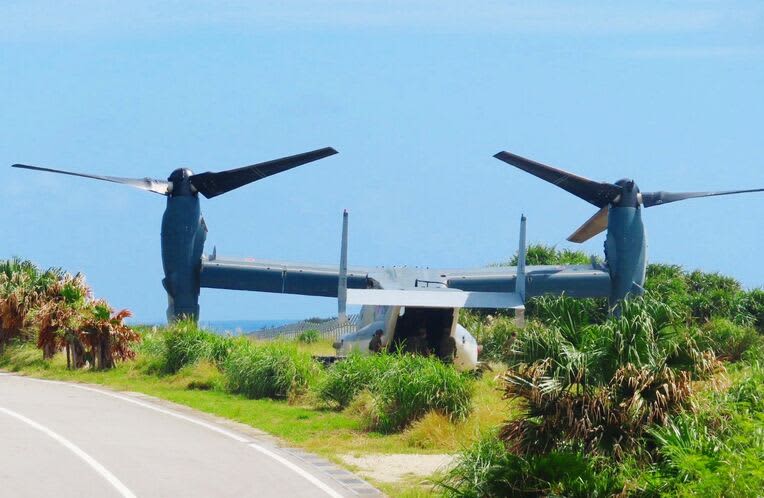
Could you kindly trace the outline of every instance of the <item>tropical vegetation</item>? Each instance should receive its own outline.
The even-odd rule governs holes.
[[[462,312],[459,321],[477,336],[487,368],[481,379],[460,373],[435,359],[396,353],[367,356],[353,355],[324,369],[311,356],[328,354],[332,347],[311,332],[290,342],[221,336],[200,329],[190,320],[163,327],[125,327],[126,312],[115,313],[105,302],[94,299],[81,276],[70,276],[59,270],[41,271],[26,261],[14,260],[0,266],[0,367],[60,378],[87,380],[146,392],[249,423],[334,459],[341,452],[453,452],[462,447],[455,465],[423,488],[420,482],[382,487],[391,495],[428,492],[451,496],[757,496],[764,487],[764,346],[764,290],[745,290],[736,280],[717,274],[686,270],[674,265],[650,265],[645,295],[623,305],[618,316],[611,316],[605,300],[540,297],[527,302],[526,325],[520,329],[510,314]],[[588,255],[546,247],[530,247],[528,261],[534,264],[589,263]]]
[[[94,369],[113,369],[115,362],[132,359],[135,355],[132,345],[140,339],[139,335],[123,322],[130,316],[129,310],[114,311],[105,300],[92,298],[92,293],[81,275],[72,276],[59,269],[41,270],[28,260],[15,259],[0,262],[0,351],[14,341],[31,340],[35,342],[45,358],[51,358],[59,351],[65,350],[68,368],[81,368],[87,365]]]
[[[762,290],[745,291],[737,281],[719,274],[687,271],[673,265],[650,265],[645,296],[624,303],[618,316],[609,316],[606,304],[600,300],[573,300],[564,296],[536,298],[528,305],[528,326],[518,329],[509,317],[464,313],[463,321],[472,322],[490,358],[507,366],[500,378],[504,395],[520,411],[461,452],[457,465],[439,482],[439,489],[447,495],[478,497],[519,496],[757,496],[764,487],[764,469],[759,464],[764,453],[764,405],[762,399]],[[572,256],[546,250],[538,264],[555,264]]]

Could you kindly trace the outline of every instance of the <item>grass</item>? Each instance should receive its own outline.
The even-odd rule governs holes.
[[[252,399],[267,398],[281,399],[294,398],[305,393],[312,382],[319,374],[319,367],[310,354],[298,349],[295,343],[281,342],[274,342],[262,344],[256,344],[246,341],[237,341],[223,364],[223,370],[226,380],[226,386],[230,392],[242,394]]]

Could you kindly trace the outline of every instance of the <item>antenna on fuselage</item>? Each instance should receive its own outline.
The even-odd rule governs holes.
[[[338,289],[338,319],[341,323],[345,323],[347,319],[346,304],[347,306],[347,272],[348,268],[347,264],[348,232],[348,210],[343,210],[343,221],[339,272]]]

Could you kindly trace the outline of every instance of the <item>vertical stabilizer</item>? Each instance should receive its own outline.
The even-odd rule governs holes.
[[[338,318],[341,323],[347,322],[346,304],[347,306],[347,271],[348,267],[347,263],[348,233],[348,214],[347,210],[344,210],[343,215],[343,220],[341,248],[338,288]]]
[[[519,243],[518,254],[518,260],[515,293],[519,296],[523,303],[525,303],[526,293],[526,258],[527,254],[526,235],[526,218],[523,214],[521,218]],[[515,309],[515,322],[517,326],[522,327],[525,325],[525,317],[524,319],[525,308]]]
[[[521,218],[520,233],[518,256],[517,275],[515,292],[522,298],[523,302],[525,302],[526,288],[526,257],[527,253],[526,240],[526,218],[523,214]]]

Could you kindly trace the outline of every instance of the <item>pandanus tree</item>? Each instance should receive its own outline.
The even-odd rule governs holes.
[[[590,452],[604,454],[619,458],[629,449],[637,447],[640,439],[651,425],[665,423],[670,415],[686,408],[693,390],[692,380],[709,376],[722,368],[712,353],[697,347],[681,320],[663,303],[644,298],[623,302],[620,316],[609,318],[602,324],[591,324],[575,303],[564,298],[550,298],[548,303],[541,302],[540,306],[548,305],[547,324],[532,323],[516,342],[513,361],[503,379],[506,398],[521,400],[526,414],[505,424],[501,435],[510,449],[517,454],[542,454],[566,446],[581,447]]]
[[[35,265],[28,261],[16,258],[0,262],[0,351],[11,340],[19,336],[25,328],[31,313],[45,301],[55,285],[59,282],[63,275],[62,271],[58,269],[50,269],[44,272],[39,270]]]
[[[115,313],[105,300],[99,300],[94,302],[90,308],[89,313],[82,325],[80,335],[82,343],[90,350],[94,369],[106,369],[113,368],[117,360],[123,361],[136,357],[131,344],[140,340],[140,336],[132,329],[123,323],[125,319],[131,316],[130,311],[125,309]]]
[[[140,336],[123,322],[132,314],[126,309],[115,313],[105,300],[91,300],[91,292],[80,275],[73,277],[68,276],[57,285],[51,298],[40,308],[35,317],[39,326],[38,345],[47,359],[57,352],[65,348],[68,368],[83,368],[88,362],[93,369],[108,369],[114,367],[116,361],[130,359],[136,356],[130,345],[139,340]]]
[[[49,297],[35,314],[35,320],[39,327],[38,340],[38,346],[43,352],[44,358],[49,358],[62,349],[66,350],[68,368],[81,368],[86,362],[85,351],[81,338],[81,331],[87,319],[90,291],[81,275],[73,276],[67,276],[62,280],[53,285]]]

